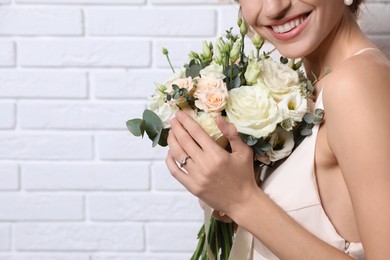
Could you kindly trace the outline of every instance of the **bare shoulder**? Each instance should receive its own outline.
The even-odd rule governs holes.
[[[373,95],[382,96],[390,90],[390,61],[384,57],[384,55],[379,52],[372,51],[352,57],[345,61],[330,75],[327,83],[326,90],[324,93],[327,97],[331,96],[332,98],[326,98],[326,100],[334,100],[333,98],[342,95],[345,103],[351,101],[348,97],[352,95],[352,97],[359,94],[359,93],[366,94],[372,93],[367,98]]]
[[[390,62],[380,53],[371,51],[353,57],[344,62],[339,68],[330,75],[326,84],[323,94],[323,99],[326,117],[327,138],[329,146],[332,150],[341,166],[356,162],[356,160],[371,159],[375,161],[375,156],[378,157],[390,156],[390,69]],[[364,151],[372,151],[368,155]],[[390,166],[387,161],[384,165]],[[366,159],[361,155],[365,153]]]
[[[390,113],[385,113],[390,111],[390,61],[379,52],[371,51],[352,57],[347,60],[331,74],[327,80],[323,96],[324,104],[326,108],[327,116],[336,117],[351,116],[355,115],[361,118],[365,115],[375,118],[379,111],[384,111],[381,114],[389,119]]]

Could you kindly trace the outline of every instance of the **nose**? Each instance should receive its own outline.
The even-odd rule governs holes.
[[[272,20],[277,20],[282,18],[285,16],[291,5],[291,0],[264,0],[263,9],[264,13],[267,17],[268,18]]]

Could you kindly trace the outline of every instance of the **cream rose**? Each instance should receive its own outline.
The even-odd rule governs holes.
[[[193,96],[196,98],[200,98],[204,92],[206,92],[210,90],[211,89],[221,89],[222,91],[227,90],[226,84],[224,83],[222,79],[204,78],[197,78],[196,81],[197,81],[196,85],[196,89]]]
[[[195,106],[200,109],[208,113],[212,116],[214,117],[220,114],[222,110],[224,110],[225,109],[228,97],[228,92],[226,88],[207,88],[198,96],[198,100],[195,101]]]
[[[194,87],[194,83],[191,77],[186,77],[188,78],[178,79],[174,80],[170,86],[168,86],[166,92],[171,93],[174,91],[173,86],[173,85],[177,85],[179,88],[180,89],[185,89],[190,93],[193,91]]]
[[[222,134],[216,123],[215,118],[204,112],[200,112],[196,118],[195,119],[200,125],[209,135],[212,139],[222,147],[226,147],[228,143],[228,141],[226,137]]]
[[[306,113],[308,109],[308,103],[306,97],[303,96],[299,91],[299,90],[294,91],[296,92],[292,92],[288,95],[285,95],[283,99],[278,103],[278,106],[283,115],[283,119],[287,119],[290,118],[297,122],[301,122],[303,117]]]
[[[274,162],[285,158],[289,155],[290,155],[294,146],[294,141],[293,134],[291,131],[289,132],[280,127],[277,127],[275,131],[272,133],[270,141],[271,147],[270,151],[266,154],[269,156],[270,161]]]
[[[253,86],[244,86],[230,90],[229,93],[229,97],[225,111],[230,122],[234,124],[239,132],[245,134],[253,136],[257,138],[266,137],[275,130],[278,123],[282,121],[282,116],[275,101],[269,96],[269,92],[263,88],[266,87],[259,85],[255,85]]]
[[[274,99],[278,102],[283,99],[283,97],[291,92],[290,88],[299,84],[299,77],[298,73],[286,65],[276,62],[271,59],[264,59],[259,62],[261,72],[259,77],[262,82],[270,89],[271,95]]]
[[[226,77],[223,73],[223,66],[221,65],[216,64],[212,64],[208,66],[200,71],[200,74],[201,78],[220,79],[222,80]]]

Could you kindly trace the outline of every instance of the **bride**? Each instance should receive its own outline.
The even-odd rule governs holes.
[[[168,137],[169,150],[166,161],[171,174],[191,192],[215,209],[224,212],[239,226],[236,239],[242,241],[233,247],[231,260],[254,259],[364,259],[387,259],[390,253],[390,126],[390,62],[363,33],[355,20],[363,0],[239,0],[242,15],[251,28],[276,47],[283,56],[290,58],[302,57],[307,75],[322,75],[315,85],[316,106],[325,109],[325,120],[320,126],[316,126],[311,136],[305,139],[287,160],[277,168],[259,189],[254,178],[252,149],[241,141],[234,126],[218,117],[217,123],[223,134],[229,139],[232,149],[231,153],[224,151],[189,116],[179,111],[171,123],[172,129]],[[182,167],[189,173],[185,175],[175,162],[188,157]],[[324,75],[325,68],[331,68],[331,73]]]

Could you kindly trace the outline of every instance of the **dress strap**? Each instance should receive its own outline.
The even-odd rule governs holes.
[[[351,56],[354,56],[359,55],[364,52],[369,51],[377,51],[381,53],[383,52],[379,50],[379,49],[371,47],[368,48],[364,48],[358,51]]]

